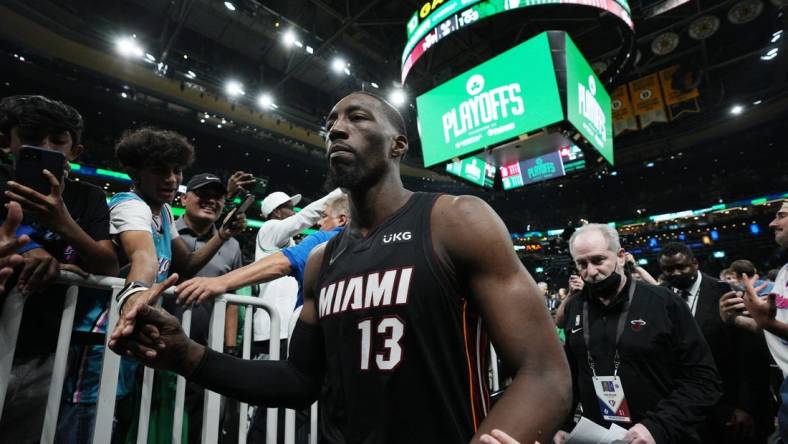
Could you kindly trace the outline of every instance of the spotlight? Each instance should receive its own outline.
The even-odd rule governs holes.
[[[186,74],[186,77],[190,79],[194,79],[196,78],[196,74],[193,71],[189,70],[188,70]]]
[[[378,83],[372,82],[369,84],[374,88],[378,89],[379,87]]]
[[[141,46],[137,42],[135,38],[131,37],[126,37],[116,40],[116,49],[122,56],[127,57],[134,57],[141,58],[145,53]]]
[[[267,93],[262,93],[264,94],[260,94],[257,100],[258,105],[263,108],[272,108],[274,104],[273,103],[273,99],[271,95]]]
[[[735,105],[731,108],[730,113],[734,115],[738,115],[742,113],[744,109],[743,106],[739,105]]]
[[[297,40],[295,40],[294,43],[295,46],[301,48],[303,48],[303,43]]]
[[[292,30],[289,30],[284,33],[282,37],[283,43],[287,46],[291,46],[295,44],[297,38],[295,34]]]
[[[407,97],[405,93],[402,89],[397,88],[391,91],[388,98],[390,102],[396,106],[400,106],[406,103]]]
[[[779,50],[779,48],[773,48],[768,51],[768,52],[761,56],[761,60],[768,61],[773,59],[777,57]]]
[[[314,49],[311,46],[307,45],[305,49],[308,54],[312,54],[314,53]]]
[[[342,58],[336,57],[338,58],[333,59],[331,66],[333,71],[340,73],[345,69],[346,69],[346,63]]]
[[[239,81],[231,80],[226,83],[225,89],[226,93],[232,97],[235,97],[241,95],[245,95],[245,92],[243,90],[243,86]]]
[[[225,0],[224,5],[227,9],[231,11],[235,11],[236,9],[235,5],[231,2],[230,1],[226,1]]]

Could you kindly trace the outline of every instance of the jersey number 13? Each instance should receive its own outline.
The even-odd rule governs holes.
[[[402,349],[400,342],[404,334],[404,325],[401,319],[397,317],[385,317],[378,322],[374,328],[375,334],[382,336],[383,340],[382,346],[380,350],[372,351],[373,320],[367,319],[359,322],[358,328],[361,332],[360,370],[369,370],[370,366],[371,356],[374,351],[374,364],[380,370],[392,370],[397,367],[402,357]]]

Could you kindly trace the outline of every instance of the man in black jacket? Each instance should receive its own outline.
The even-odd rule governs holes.
[[[625,440],[639,444],[670,443],[699,443],[698,429],[720,397],[719,380],[710,351],[686,304],[676,295],[665,288],[635,281],[624,272],[625,255],[616,230],[604,224],[588,224],[578,229],[570,240],[570,251],[584,284],[583,291],[568,303],[563,327],[566,334],[565,348],[572,372],[575,402],[582,402],[584,416],[607,428],[612,421],[628,429]],[[555,442],[563,442],[567,436],[565,432],[558,432]]]
[[[774,428],[772,402],[769,387],[769,356],[763,335],[741,330],[723,323],[719,314],[719,299],[731,289],[729,285],[699,271],[697,260],[690,249],[682,243],[668,243],[659,252],[659,264],[670,288],[686,301],[711,350],[722,381],[723,396],[701,430],[702,442],[729,443],[764,443]]]

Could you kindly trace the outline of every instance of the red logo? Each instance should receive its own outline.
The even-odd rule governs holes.
[[[647,323],[644,320],[640,319],[636,319],[638,320],[634,320],[630,321],[631,327],[633,331],[639,331],[645,327]]]

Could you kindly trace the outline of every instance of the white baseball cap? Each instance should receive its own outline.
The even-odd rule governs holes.
[[[289,201],[294,205],[297,205],[300,201],[302,197],[299,193],[291,197],[286,194],[287,193],[277,191],[269,194],[263,199],[261,206],[261,213],[266,219],[276,208]]]

